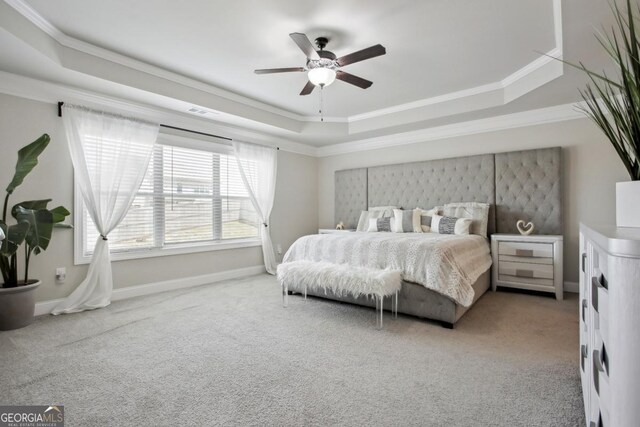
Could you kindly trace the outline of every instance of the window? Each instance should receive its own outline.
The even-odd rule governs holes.
[[[192,140],[183,140],[181,145],[169,144],[166,135],[155,148],[143,182],[126,216],[120,224],[108,237],[113,259],[125,259],[237,247],[259,245],[258,222],[256,213],[245,189],[235,157],[229,147]],[[98,234],[87,210],[80,199],[76,201],[76,212],[80,213],[76,218],[76,263],[82,263],[90,260]],[[255,179],[255,170],[250,164],[247,173],[248,180]]]

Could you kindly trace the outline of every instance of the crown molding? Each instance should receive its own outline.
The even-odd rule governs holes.
[[[54,104],[61,100],[80,103],[90,106],[136,115],[143,118],[210,133],[219,134],[242,140],[273,146],[278,146],[281,150],[313,157],[324,157],[386,148],[457,137],[580,119],[586,117],[578,109],[583,103],[568,104],[452,124],[373,138],[363,139],[321,147],[315,147],[283,138],[223,124],[158,107],[143,104],[54,83],[30,78],[0,71],[0,93],[47,103]]]
[[[584,114],[577,110],[578,104],[566,104],[551,107],[463,122],[390,135],[365,139],[321,147],[317,148],[316,157],[325,157],[406,145],[444,139],[506,130],[573,120],[585,118]]]
[[[204,119],[164,108],[136,102],[77,88],[0,71],[0,93],[52,104],[62,101],[70,103],[81,103],[91,107],[110,110],[119,113],[132,114],[145,119],[208,133],[219,134],[229,137],[277,147],[284,151],[315,157],[317,148],[272,135],[229,125],[208,119]]]
[[[381,120],[373,120],[385,116],[407,113],[406,119],[399,116],[390,119],[395,121],[393,125],[416,121],[411,116],[419,115],[422,120],[442,116],[446,110],[449,115],[454,109],[459,113],[503,105],[521,96],[562,75],[562,64],[553,58],[562,58],[562,27],[561,0],[553,0],[555,48],[500,81],[421,100],[345,117],[325,117],[324,121],[328,123],[348,123],[350,135],[384,126]],[[253,108],[299,122],[314,122],[319,119],[315,116],[305,116],[255,100],[144,62],[88,43],[65,34],[42,16],[24,0],[3,0],[14,9],[61,46],[167,80]]]

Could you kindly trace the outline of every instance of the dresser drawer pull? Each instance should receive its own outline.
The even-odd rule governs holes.
[[[517,249],[515,251],[515,256],[524,257],[533,257],[533,250]]]
[[[604,370],[600,362],[600,358],[599,351],[594,349],[592,357],[593,359],[592,365],[593,363],[593,384],[596,392],[599,396],[599,372],[604,372]]]
[[[586,270],[586,262],[587,254],[585,253],[583,253],[581,258],[582,260],[582,272],[584,273]]]
[[[598,311],[598,287],[600,287],[601,286],[599,282],[597,277],[593,276],[595,277],[592,277],[591,296],[592,305],[595,310]]]
[[[586,299],[583,299],[582,302],[582,318],[583,322],[586,322],[586,312],[588,305],[588,303]]]
[[[585,364],[585,358],[586,358],[588,353],[587,346],[585,345],[581,345],[581,367],[584,372]]]
[[[534,273],[533,270],[524,270],[516,269],[515,271],[515,275],[518,277],[532,278],[534,277]]]

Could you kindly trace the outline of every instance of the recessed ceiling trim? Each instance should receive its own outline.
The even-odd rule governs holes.
[[[196,117],[186,112],[180,112],[93,92],[60,84],[31,78],[6,72],[0,70],[0,93],[52,104],[62,101],[70,103],[81,103],[90,107],[104,109],[119,113],[131,114],[141,118],[158,122],[163,122],[180,127],[226,136],[251,142],[280,147],[281,150],[309,156],[315,156],[317,148],[281,137],[223,124],[204,118]],[[53,108],[51,114],[56,114]]]
[[[35,25],[63,46],[125,66],[140,71],[218,96],[253,107],[274,113],[294,120],[303,121],[307,117],[249,98],[185,76],[109,50],[67,35],[56,27],[23,0],[3,0],[8,4]]]
[[[568,104],[504,115],[429,128],[386,136],[364,139],[321,147],[317,148],[316,157],[324,157],[366,151],[458,137],[531,126],[581,119],[586,119],[585,115],[576,108],[580,103],[575,104]]]
[[[263,143],[274,146],[279,146],[281,150],[314,157],[322,157],[373,150],[457,137],[580,119],[585,119],[584,115],[578,108],[585,103],[568,104],[441,126],[387,136],[357,140],[318,148],[279,137],[228,126],[153,106],[145,105],[92,92],[0,71],[0,93],[52,104],[52,114],[55,114],[54,106],[56,102],[63,99],[69,102],[82,102],[101,107],[111,108],[119,112],[126,112],[153,120],[168,121],[182,127],[222,134],[252,142]]]
[[[539,58],[499,81],[443,95],[342,118],[336,117],[325,117],[324,122],[349,123],[349,133],[353,134],[382,127],[411,122],[418,116],[422,119],[439,117],[438,110],[453,114],[505,104],[562,75],[562,64],[553,58],[562,58],[562,27],[561,0],[553,0],[554,35],[556,47]],[[67,35],[57,28],[41,15],[24,0],[3,0],[9,5],[62,46],[152,75],[244,105],[300,122],[314,122],[319,119],[315,116],[305,116],[252,99],[144,62],[91,44]],[[373,120],[383,116],[389,116],[385,121]],[[471,99],[467,106],[461,101],[467,98]],[[401,113],[407,113],[404,119]]]

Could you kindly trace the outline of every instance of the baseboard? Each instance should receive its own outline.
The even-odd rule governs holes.
[[[579,285],[577,282],[573,282],[565,281],[564,284],[564,291],[567,292],[575,293],[579,293]]]
[[[265,272],[265,267],[260,265],[208,274],[164,281],[144,284],[121,288],[114,289],[111,300],[116,301],[146,295],[198,286],[221,281],[226,280],[260,274]],[[56,299],[35,303],[35,316],[49,314],[62,299]]]

